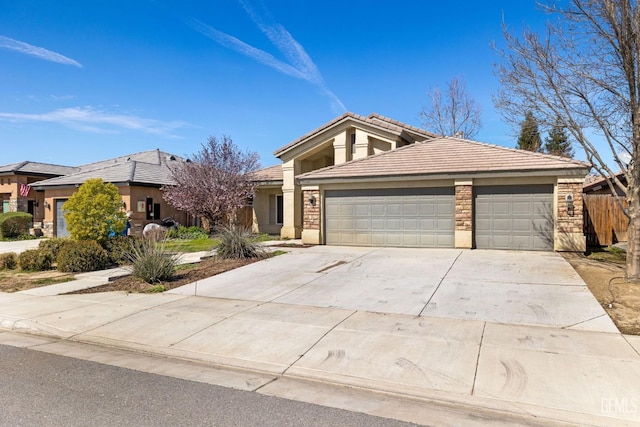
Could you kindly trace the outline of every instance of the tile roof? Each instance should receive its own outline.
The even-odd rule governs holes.
[[[253,181],[264,182],[279,182],[283,181],[283,177],[282,164],[272,166],[253,172],[251,175]]]
[[[373,112],[368,116],[362,116],[351,112],[347,112],[339,116],[275,151],[274,155],[278,157],[287,151],[301,144],[316,135],[340,123],[350,120],[376,126],[402,137],[408,136],[413,141],[423,141],[427,139],[432,139],[437,137],[437,135],[427,131],[386,117]]]
[[[410,145],[376,155],[302,174],[298,178],[302,180],[317,180],[337,178],[363,178],[422,175],[455,174],[471,174],[487,172],[517,172],[580,169],[589,170],[589,164],[571,159],[498,146],[452,137],[442,137],[429,141]]]
[[[0,173],[7,174],[5,173],[21,174],[25,175],[30,174],[36,175],[55,176],[64,175],[78,171],[78,168],[60,165],[49,164],[29,161],[24,161],[22,162],[1,166],[0,167]]]
[[[34,187],[39,188],[58,186],[78,185],[92,178],[101,178],[104,182],[160,186],[173,184],[170,168],[171,163],[185,160],[177,156],[157,150],[146,151],[80,166],[75,173],[34,183]]]

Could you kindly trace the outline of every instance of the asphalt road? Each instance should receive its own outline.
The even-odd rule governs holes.
[[[400,421],[374,417],[364,414],[293,401],[201,383],[156,375],[14,347],[0,345],[0,425],[23,426],[269,426],[368,426],[411,426]]]

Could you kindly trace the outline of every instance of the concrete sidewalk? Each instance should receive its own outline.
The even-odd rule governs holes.
[[[495,417],[514,417],[524,424],[553,425],[560,421],[578,425],[634,425],[640,421],[640,338],[611,333],[529,326],[339,309],[169,294],[139,294],[109,293],[51,296],[0,293],[0,327],[7,331],[24,332],[59,339],[64,343],[78,342],[198,362],[223,368],[251,370],[251,387],[266,394],[330,405],[338,404],[319,390],[330,385],[350,386],[360,390],[372,390],[424,402],[437,402],[474,413],[491,413]],[[431,419],[416,419],[416,413],[393,413],[394,418],[431,424]],[[47,343],[33,347],[49,352],[61,343]]]

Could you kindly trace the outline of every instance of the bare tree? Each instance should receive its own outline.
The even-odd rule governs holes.
[[[256,171],[259,167],[259,158],[256,152],[248,151],[241,151],[233,142],[231,138],[225,136],[220,140],[212,136],[202,146],[202,150],[192,156],[192,160],[180,163],[172,169],[172,175],[176,185],[164,187],[163,197],[168,203],[177,209],[185,211],[202,219],[204,228],[211,231],[214,226],[229,221],[236,212],[246,204],[248,198],[254,194],[255,182],[251,180],[250,173]]]
[[[514,36],[504,29],[506,48],[500,51],[503,61],[496,68],[503,87],[495,97],[496,104],[507,120],[515,121],[525,111],[533,111],[540,123],[548,128],[560,117],[567,131],[584,150],[595,170],[606,178],[612,191],[617,187],[623,190],[628,202],[629,225],[626,276],[629,281],[640,282],[640,179],[638,167],[640,155],[640,11],[636,0],[569,0],[566,8],[558,8],[552,5],[543,8],[555,19],[549,23],[544,36],[525,28],[521,37]],[[616,175],[615,166],[621,169],[626,179],[626,186]],[[604,150],[612,154],[615,165],[607,164]],[[620,156],[625,154],[632,157],[628,167]]]
[[[419,115],[421,122],[423,128],[433,132],[438,133],[444,136],[461,136],[467,138],[473,138],[481,128],[481,108],[466,91],[466,86],[464,80],[455,76],[447,85],[446,91],[442,93],[439,87],[435,87],[426,94],[429,100],[429,105],[423,107]]]

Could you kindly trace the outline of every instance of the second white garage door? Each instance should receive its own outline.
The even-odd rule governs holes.
[[[325,191],[325,217],[326,245],[381,246],[412,247],[437,247],[450,248],[454,246],[455,206],[454,188],[420,188],[416,189],[339,190]]]

